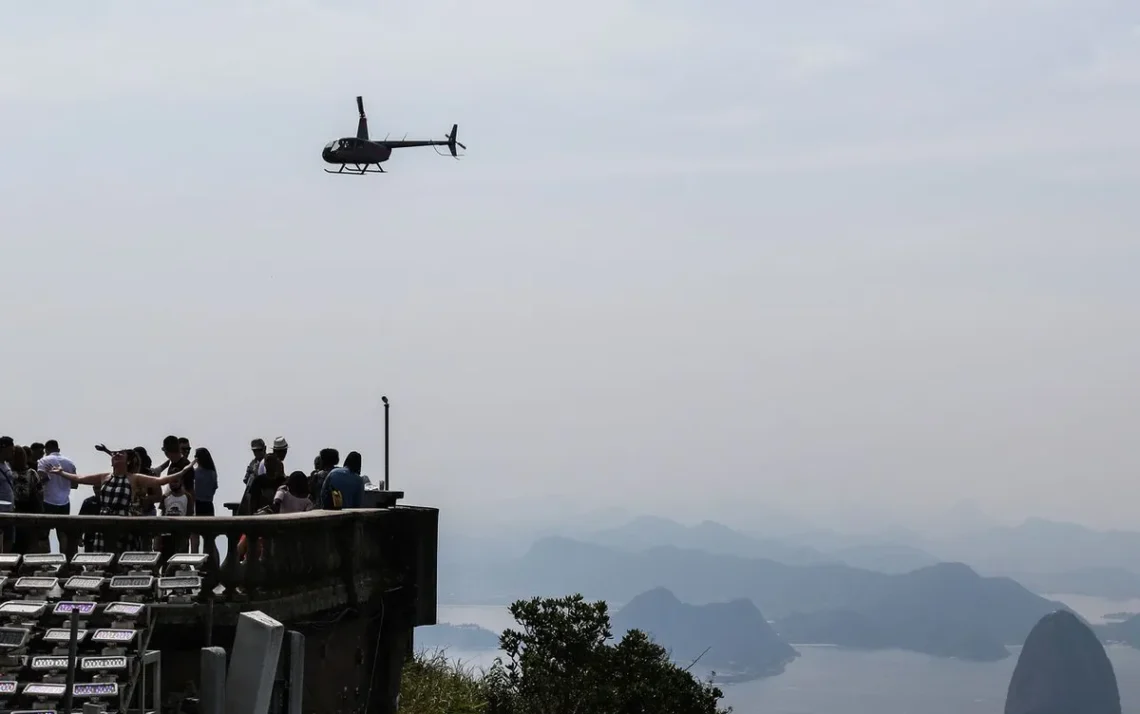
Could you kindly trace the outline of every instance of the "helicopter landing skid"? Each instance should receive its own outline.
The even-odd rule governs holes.
[[[348,170],[346,164],[342,164],[339,170],[323,169],[327,173],[333,174],[356,175],[386,173],[379,164],[376,164],[376,169],[368,169],[369,164],[361,165],[355,164],[356,169]]]

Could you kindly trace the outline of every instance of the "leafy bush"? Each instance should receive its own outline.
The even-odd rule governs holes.
[[[516,602],[509,608],[520,628],[503,631],[499,642],[507,657],[480,674],[449,663],[442,653],[418,656],[405,667],[399,711],[414,714],[664,714],[729,714],[717,704],[724,694],[710,682],[702,682],[670,660],[667,651],[639,630],[630,630],[617,644],[611,644],[610,620],[605,602],[587,603],[581,595],[562,598],[538,598]]]

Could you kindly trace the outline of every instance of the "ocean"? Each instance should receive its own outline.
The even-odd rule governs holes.
[[[724,686],[725,701],[738,714],[999,714],[1003,711],[1006,689],[1016,663],[1018,648],[1011,648],[1012,656],[999,662],[980,663],[941,659],[903,651],[865,652],[825,646],[796,646],[801,655],[778,677]],[[1115,646],[1107,648],[1119,685],[1124,714],[1140,714],[1140,650]],[[514,623],[504,606],[439,606],[438,621],[456,624],[472,623],[498,632]],[[1104,614],[1120,611],[1140,611],[1140,601],[1117,602],[1096,598],[1052,594],[1045,597],[1064,602],[1091,621],[1101,621]],[[499,653],[449,650],[447,656],[476,668],[489,666]]]

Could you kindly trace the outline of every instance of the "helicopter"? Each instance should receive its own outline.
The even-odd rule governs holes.
[[[391,140],[387,138],[379,141],[370,140],[362,96],[356,96],[359,115],[357,137],[346,137],[331,141],[323,148],[322,157],[326,163],[341,165],[339,170],[325,169],[325,173],[353,175],[362,175],[368,173],[388,173],[379,165],[389,159],[393,149],[430,146],[447,146],[452,157],[458,158],[457,147],[466,150],[466,146],[457,141],[457,124],[452,127],[445,140]],[[347,169],[350,164],[355,169]],[[374,169],[368,167],[375,165]]]

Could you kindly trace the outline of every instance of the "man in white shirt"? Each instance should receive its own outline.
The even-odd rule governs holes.
[[[70,515],[70,491],[79,486],[60,474],[52,471],[57,467],[63,471],[72,474],[78,473],[74,463],[60,453],[58,442],[53,439],[45,442],[44,447],[46,455],[37,462],[37,470],[44,485],[44,514]],[[72,545],[77,549],[78,545],[69,543],[66,534],[57,530],[60,552],[67,554],[72,552]]]

